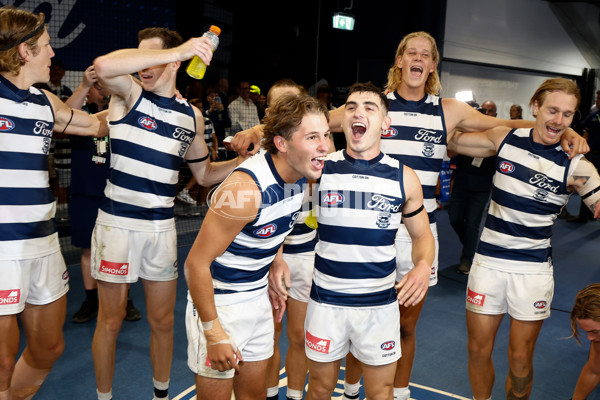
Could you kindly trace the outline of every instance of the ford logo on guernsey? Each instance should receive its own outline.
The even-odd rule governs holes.
[[[500,171],[506,174],[512,173],[515,169],[514,165],[511,163],[507,161],[502,161],[499,165],[499,167]]]
[[[534,307],[537,309],[542,309],[546,307],[547,303],[546,301],[542,300],[534,303]]]
[[[392,350],[395,346],[395,341],[391,340],[386,342],[385,342],[380,345],[382,346],[380,346],[382,350]]]
[[[323,196],[323,200],[324,204],[331,206],[339,205],[340,204],[344,202],[344,196],[340,193],[328,193]]]
[[[139,125],[146,129],[153,131],[157,129],[157,124],[155,120],[150,117],[146,116],[141,116],[138,120]]]
[[[257,229],[253,232],[256,235],[262,237],[269,237],[273,235],[276,231],[277,229],[277,225],[272,223]]]
[[[395,128],[391,127],[387,129],[382,131],[381,136],[383,138],[391,138],[395,137],[398,133],[398,132]]]
[[[9,119],[4,117],[0,117],[0,131],[10,131],[13,129],[15,125],[13,121]]]

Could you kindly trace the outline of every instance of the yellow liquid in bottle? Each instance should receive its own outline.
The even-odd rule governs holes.
[[[305,225],[312,229],[317,229],[318,225],[317,221],[317,217],[314,214],[314,210],[311,210],[305,220]]]
[[[194,56],[188,65],[186,69],[186,73],[191,77],[197,79],[203,79],[206,71],[207,67],[199,56]]]

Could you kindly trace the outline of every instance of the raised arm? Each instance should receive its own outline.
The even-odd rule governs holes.
[[[246,158],[239,156],[235,159],[219,162],[210,162],[209,152],[204,139],[204,119],[201,112],[195,107],[194,108],[196,115],[196,134],[195,138],[190,145],[185,157],[192,173],[199,185],[204,186],[208,186],[222,182],[233,169],[242,162]]]
[[[93,65],[85,69],[82,81],[75,91],[73,93],[65,102],[69,107],[77,109],[81,109],[84,104],[90,89],[98,79],[95,72]]]
[[[258,208],[254,201],[248,201],[241,204],[232,204],[231,199],[249,199],[253,196],[238,195],[238,193],[254,193],[260,195],[259,190],[254,181],[246,174],[242,172],[235,172],[227,180],[214,194],[214,200],[202,224],[201,228],[185,262],[185,275],[189,290],[203,326],[208,346],[208,355],[212,368],[224,371],[233,368],[239,370],[234,354],[241,360],[241,355],[230,338],[220,325],[214,299],[214,292],[210,267],[213,261],[225,251],[245,225],[253,220],[257,216]]]
[[[532,128],[536,125],[534,121],[524,120],[509,120],[488,116],[481,113],[464,102],[451,98],[444,98],[442,101],[447,129],[449,133],[448,138],[450,142],[454,132],[479,132],[492,129],[496,127],[521,128]],[[586,140],[579,135],[575,130],[568,129],[561,139],[561,147],[572,157],[577,154],[585,154],[590,150]]]
[[[594,219],[600,217],[600,177],[597,170],[594,165],[584,158],[581,158],[577,164],[573,173],[567,182],[568,188],[572,191],[576,191],[581,197],[585,205],[591,210],[594,215]]]
[[[411,237],[412,243],[412,259],[415,266],[411,271],[410,270],[395,287],[400,290],[398,294],[398,300],[401,305],[408,306],[415,305],[422,301],[426,294],[429,286],[429,280],[435,253],[435,242],[430,228],[428,216],[423,206],[423,196],[421,183],[414,171],[410,168],[405,166],[403,175],[406,200],[403,210],[403,221]]]
[[[112,93],[120,96],[126,99],[130,96],[138,97],[130,92],[135,88],[133,78],[129,75],[154,66],[178,62],[188,60],[197,54],[208,65],[212,57],[212,45],[209,39],[203,37],[190,39],[181,45],[173,48],[165,49],[121,49],[99,57],[94,62],[94,68],[102,84]]]
[[[495,155],[502,141],[510,131],[510,128],[502,127],[497,127],[481,132],[466,132],[454,131],[448,143],[448,151],[453,152],[472,157],[489,157]]]

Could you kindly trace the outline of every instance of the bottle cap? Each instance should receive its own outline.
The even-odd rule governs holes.
[[[217,26],[213,25],[212,24],[208,30],[216,34],[217,36],[220,35],[221,31],[221,29]]]

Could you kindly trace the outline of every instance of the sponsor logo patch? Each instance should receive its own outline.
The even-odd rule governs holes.
[[[127,276],[129,269],[129,263],[120,263],[110,262],[105,260],[101,260],[100,268],[99,272],[108,274],[112,275],[123,276]]]
[[[3,305],[7,305],[18,304],[20,300],[20,289],[14,289],[12,290],[1,290],[0,293],[0,306]]]
[[[0,117],[0,131],[11,131],[15,126],[14,122],[11,120],[5,117]]]
[[[485,298],[486,296],[475,292],[468,288],[467,298],[467,302],[471,303],[478,306],[483,306],[484,304]]]
[[[503,173],[507,174],[512,173],[515,169],[514,165],[511,163],[507,161],[502,161],[499,165],[499,170]]]
[[[256,235],[262,237],[269,237],[273,235],[276,231],[277,229],[277,225],[272,223],[257,229],[253,232]]]
[[[146,116],[143,116],[138,119],[138,124],[144,128],[153,131],[157,129],[157,124],[155,120],[150,117]]]
[[[306,338],[305,342],[307,347],[313,350],[321,353],[328,354],[330,345],[330,340],[322,339],[312,335],[307,330],[306,334]]]

